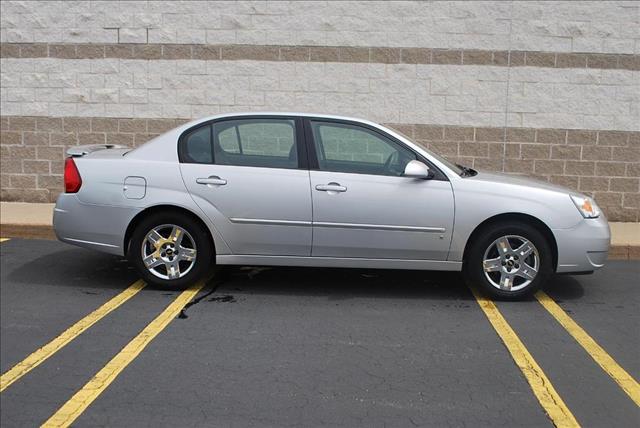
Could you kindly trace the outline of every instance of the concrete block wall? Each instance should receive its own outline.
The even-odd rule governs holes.
[[[60,191],[64,149],[71,145],[104,142],[138,145],[171,126],[192,118],[230,111],[306,111],[356,116],[390,124],[439,153],[478,168],[530,175],[594,195],[612,220],[640,221],[640,2],[367,2],[335,1],[123,2],[103,1],[53,2],[5,1],[0,3],[1,200],[53,201]]]
[[[640,53],[638,29],[638,3],[633,1],[561,2],[531,1],[428,1],[210,1],[5,1],[1,7],[2,15],[0,41],[18,43],[149,43],[349,46],[426,47],[453,49],[528,50],[557,52]]]

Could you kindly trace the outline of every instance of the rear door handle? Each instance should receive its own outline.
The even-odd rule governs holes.
[[[213,175],[206,178],[198,178],[196,179],[196,183],[206,185],[225,185],[227,184],[227,180],[223,179],[218,176]]]
[[[347,190],[346,186],[342,186],[338,183],[332,182],[325,185],[316,185],[315,189],[319,191],[334,192],[346,192]]]

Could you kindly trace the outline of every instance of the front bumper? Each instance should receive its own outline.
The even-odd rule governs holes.
[[[565,229],[553,229],[552,231],[555,237],[558,249],[558,261],[556,273],[572,273],[589,272],[603,267],[608,255],[611,235],[609,225],[603,214],[599,218],[593,219],[584,219],[573,228]]]
[[[57,199],[53,217],[53,228],[58,239],[69,244],[118,255],[124,255],[124,237],[129,223],[140,210],[136,208],[105,205],[98,205],[82,203],[75,194],[61,193]]]

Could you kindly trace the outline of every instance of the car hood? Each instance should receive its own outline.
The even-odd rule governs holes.
[[[527,187],[548,190],[568,194],[576,194],[578,193],[566,187],[554,184],[540,180],[522,176],[517,176],[500,173],[482,171],[478,171],[478,174],[472,177],[463,178],[466,180],[470,180],[482,182],[503,184]]]

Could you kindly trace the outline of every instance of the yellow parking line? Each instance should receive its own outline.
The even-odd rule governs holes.
[[[198,282],[183,292],[159,315],[150,323],[90,380],[53,415],[44,423],[41,427],[66,427],[72,424],[86,409],[146,347],[178,314],[182,309],[204,286],[204,282]]]
[[[74,324],[53,340],[34,352],[22,361],[0,376],[0,392],[4,391],[6,388],[43,362],[54,354],[98,321],[127,301],[145,287],[145,283],[140,279],[123,291],[79,321]]]
[[[538,291],[535,295],[536,298],[542,305],[565,329],[601,367],[624,391],[639,407],[640,405],[640,386],[636,380],[628,373],[600,346],[554,301],[547,294],[542,291]]]
[[[11,238],[0,238],[0,243],[4,242],[9,240]]]
[[[530,385],[537,399],[553,423],[557,427],[579,427],[578,422],[554,388],[550,381],[506,320],[499,311],[494,302],[483,296],[476,290],[472,288],[472,292],[481,308],[509,351],[512,357]]]

